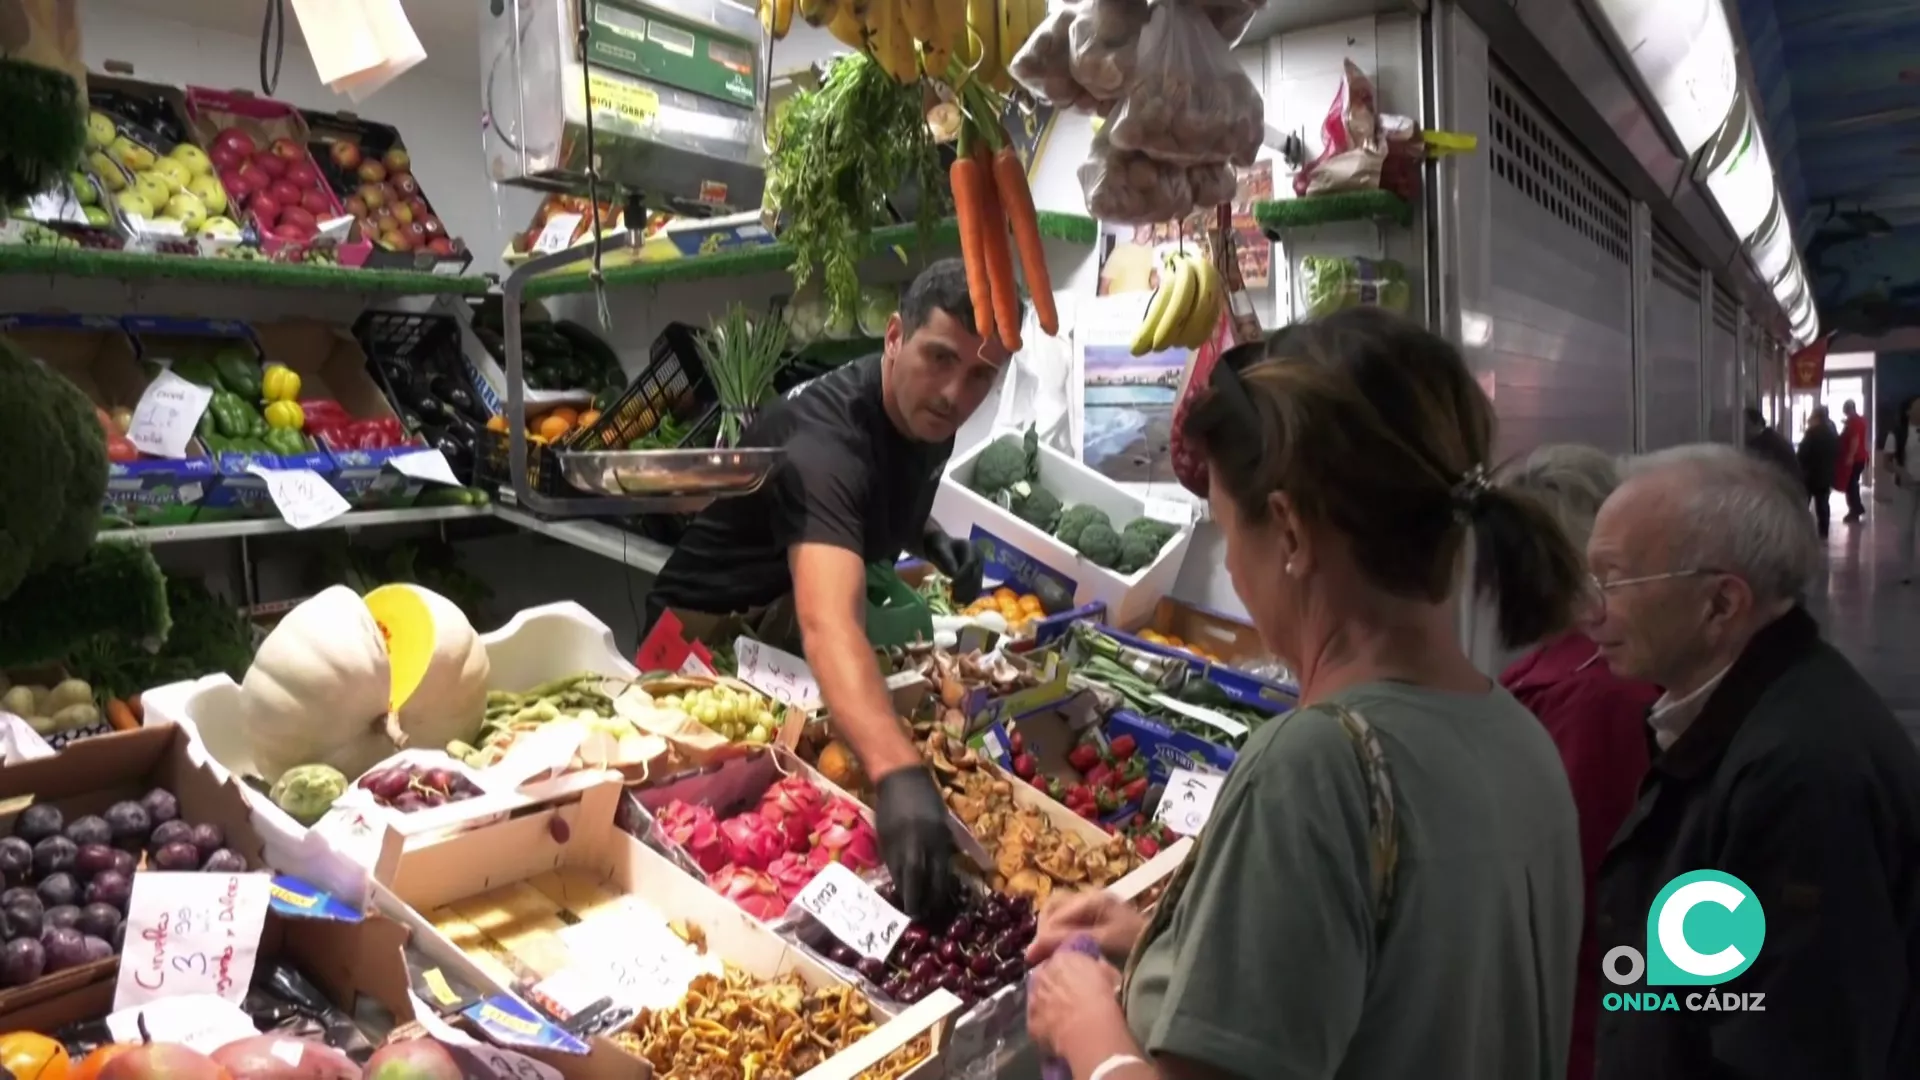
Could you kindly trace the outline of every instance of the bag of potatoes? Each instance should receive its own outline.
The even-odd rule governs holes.
[[[1264,138],[1264,106],[1260,93],[1231,54],[1230,48],[1201,7],[1161,1],[1152,5],[1149,21],[1140,35],[1133,77],[1110,118],[1108,131],[1113,147],[1181,165],[1218,164],[1251,165]]]

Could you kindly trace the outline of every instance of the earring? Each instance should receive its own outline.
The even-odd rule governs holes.
[[[1296,565],[1293,559],[1289,558],[1283,567],[1285,574],[1291,577],[1297,577]]]

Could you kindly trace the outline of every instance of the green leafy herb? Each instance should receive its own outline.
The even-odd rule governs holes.
[[[752,320],[744,306],[736,303],[697,340],[697,349],[708,376],[713,382],[722,408],[720,443],[726,446],[736,446],[747,418],[772,395],[774,378],[786,358],[787,329],[782,319],[772,316]]]
[[[921,242],[930,244],[934,222],[946,215],[950,202],[937,150],[926,122],[922,87],[896,84],[869,55],[852,54],[832,62],[819,89],[798,93],[774,118],[768,196],[787,221],[780,236],[794,251],[793,275],[797,286],[805,285],[817,269],[822,272],[830,322],[854,322],[859,296],[858,261],[867,254],[871,229],[887,223],[884,200],[910,182],[918,185]]]

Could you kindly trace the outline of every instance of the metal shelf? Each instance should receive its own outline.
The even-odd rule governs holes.
[[[589,519],[549,521],[517,508],[500,505],[492,509],[498,519],[626,565],[647,574],[657,574],[673,550],[665,545],[611,525]]]
[[[491,506],[448,506],[350,512],[309,530],[295,530],[280,519],[252,519],[106,530],[96,534],[99,541],[136,541],[152,544],[178,543],[291,533],[404,525],[491,517],[496,509]]]

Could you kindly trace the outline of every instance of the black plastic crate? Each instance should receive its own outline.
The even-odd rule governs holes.
[[[464,453],[447,453],[450,466],[463,483],[478,482],[487,411],[473,388],[457,325],[449,316],[369,310],[356,321],[352,331],[367,357],[367,370],[410,433],[439,448],[442,434],[449,434]],[[464,394],[469,413],[434,396],[433,408],[423,413],[415,388],[435,383],[448,392]]]
[[[592,426],[568,436],[565,448],[575,450],[624,450],[633,441],[650,433],[669,415],[685,419],[703,415],[717,402],[717,394],[700,358],[696,340],[703,331],[684,323],[671,323],[654,339],[647,364]]]
[[[475,473],[480,485],[503,491],[513,490],[510,467],[510,437],[508,433],[488,429],[480,433],[475,456]],[[557,497],[578,494],[563,479],[557,455],[552,445],[533,442],[530,437],[528,444],[527,478],[529,490],[535,493]]]

